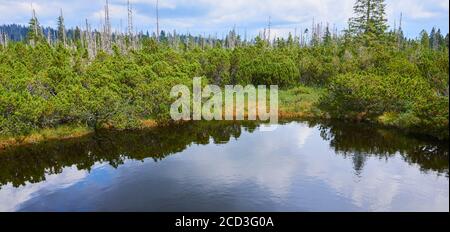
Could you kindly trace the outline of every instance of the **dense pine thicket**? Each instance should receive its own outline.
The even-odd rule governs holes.
[[[401,29],[386,33],[383,0],[358,0],[355,6],[355,17],[351,19],[349,29],[341,36],[332,35],[327,26],[322,34],[314,30],[307,44],[300,37],[290,36],[286,39],[277,38],[272,42],[261,36],[250,42],[242,41],[233,31],[226,40],[210,40],[200,37],[175,37],[141,38],[126,36],[113,40],[108,48],[102,45],[104,38],[99,32],[90,32],[88,36],[77,36],[70,38],[65,35],[63,25],[59,26],[60,37],[52,42],[41,33],[36,18],[31,19],[27,42],[10,42],[0,48],[0,135],[19,135],[43,128],[49,128],[64,124],[83,124],[93,128],[108,126],[122,129],[139,127],[141,120],[150,118],[165,122],[169,119],[169,108],[174,99],[169,98],[170,89],[177,84],[191,84],[192,77],[201,76],[210,83],[222,85],[231,84],[278,84],[283,90],[300,85],[323,87],[327,90],[320,103],[320,108],[331,117],[356,120],[380,121],[385,124],[419,131],[442,138],[448,138],[449,69],[448,40],[434,29],[430,35],[424,31],[417,40],[408,40],[403,37]],[[364,6],[370,1],[381,2],[368,18],[358,13],[365,12]],[[96,55],[92,54],[93,42]]]

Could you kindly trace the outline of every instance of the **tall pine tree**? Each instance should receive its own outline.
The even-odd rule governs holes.
[[[437,49],[438,43],[437,35],[436,30],[436,29],[437,28],[433,27],[430,33],[430,48],[433,49]]]
[[[354,7],[354,17],[350,18],[349,23],[349,30],[352,34],[357,35],[363,35],[374,36],[378,37],[384,34],[388,28],[387,23],[385,7],[386,8],[385,0],[356,0]]]
[[[329,25],[327,25],[325,29],[325,33],[323,37],[323,43],[326,45],[330,45],[332,40],[332,38],[331,33],[329,29]]]
[[[420,34],[420,38],[421,44],[424,49],[429,49],[430,47],[430,38],[428,34],[425,30],[422,30]]]
[[[66,36],[64,20],[63,14],[61,8],[60,15],[57,20],[58,22],[58,38],[59,42],[63,43],[65,46],[66,42]]]
[[[42,40],[44,36],[43,35],[42,30],[40,26],[39,22],[36,16],[35,10],[33,8],[33,12],[32,17],[29,23],[29,26],[27,36],[27,40],[30,44],[34,46],[34,45]]]

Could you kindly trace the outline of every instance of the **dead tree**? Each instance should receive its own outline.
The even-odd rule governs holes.
[[[86,31],[85,36],[87,47],[88,55],[89,59],[93,59],[96,55],[96,42],[95,33],[92,33],[90,25],[88,22],[87,18],[86,20]]]
[[[105,19],[104,28],[102,36],[102,47],[105,52],[111,53],[111,47],[112,43],[111,38],[111,25],[109,13],[109,0],[106,0],[105,9]]]
[[[7,47],[8,43],[8,38],[6,32],[0,32],[0,45],[1,45],[5,48]]]
[[[130,46],[132,49],[136,49],[136,42],[134,36],[133,19],[133,13],[132,6],[129,0],[127,2],[128,19],[127,34]]]
[[[271,18],[269,15],[268,30],[268,36],[267,41],[269,42],[269,46],[271,42],[270,43],[271,39]]]
[[[159,42],[160,36],[159,21],[159,0],[156,0],[156,32],[157,42]]]
[[[403,30],[402,26],[404,25],[402,25],[403,21],[402,23],[403,18],[403,14],[401,11],[400,17],[400,21],[398,30],[397,35],[398,39],[397,37],[398,43],[398,48],[401,48],[404,37],[403,39]]]
[[[48,30],[47,33],[47,43],[50,45],[52,45],[51,34],[50,30]]]
[[[29,44],[33,47],[34,47],[37,41],[39,33],[39,23],[37,19],[35,10],[34,9],[32,5],[32,18],[30,22],[30,27],[31,31],[28,32]]]
[[[172,45],[173,49],[178,50],[178,43],[179,43],[176,30],[174,30],[173,33],[173,38]]]

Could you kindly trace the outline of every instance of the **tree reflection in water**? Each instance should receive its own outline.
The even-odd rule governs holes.
[[[170,155],[181,152],[193,144],[207,145],[212,141],[216,144],[225,144],[234,139],[238,139],[244,130],[252,133],[260,126],[254,122],[241,123],[220,121],[222,122],[198,122],[148,130],[132,131],[102,131],[81,138],[59,141],[48,141],[43,143],[16,147],[0,152],[0,187],[9,183],[16,187],[31,183],[45,182],[45,175],[61,173],[65,167],[75,166],[80,170],[90,170],[97,163],[107,163],[116,168],[123,164],[125,160],[130,159],[142,161],[149,158],[157,162]],[[419,165],[422,171],[435,171],[449,178],[448,157],[448,143],[413,137],[394,130],[382,129],[360,124],[329,122],[307,122],[309,126],[319,128],[322,138],[328,141],[336,153],[352,159],[356,173],[361,174],[367,157],[377,157],[381,159],[388,159],[399,153],[407,163]]]
[[[339,154],[352,159],[356,173],[360,174],[368,157],[377,157],[381,159],[389,159],[397,154],[401,155],[406,162],[410,164],[418,164],[423,172],[434,171],[449,177],[449,171],[448,154],[449,148],[448,141],[437,141],[433,139],[417,136],[413,136],[397,130],[381,128],[365,124],[356,124],[340,122],[327,122],[325,123],[310,123],[310,126],[317,125],[321,133],[322,138],[330,142],[330,146]]]

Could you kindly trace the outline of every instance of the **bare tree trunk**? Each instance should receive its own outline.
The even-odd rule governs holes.
[[[0,32],[0,45],[5,48],[6,47],[5,44],[5,37],[3,32]]]
[[[400,20],[399,29],[397,34],[398,38],[397,37],[398,43],[398,48],[400,49],[402,45],[402,39],[403,41],[402,35],[403,37],[402,28],[402,23],[403,17],[403,13],[401,13],[400,16]]]
[[[129,0],[127,1],[128,11],[128,24],[127,33],[130,47],[133,49],[135,49],[136,48],[134,36],[133,21],[133,13],[132,6]]]
[[[51,37],[51,33],[50,30],[48,30],[47,35],[47,43],[50,45],[52,45]]]
[[[94,35],[93,35],[89,24],[87,18],[86,21],[86,40],[88,55],[89,59],[93,59],[96,55],[96,45],[95,32]]]
[[[106,0],[105,9],[105,21],[103,34],[102,36],[103,48],[105,52],[111,53],[111,26],[109,12],[109,0]]]
[[[271,16],[269,16],[268,29],[268,38],[267,39],[269,43],[270,46],[271,42]]]
[[[159,20],[159,0],[156,0],[156,33],[157,41],[158,43],[160,39],[160,35]]]

